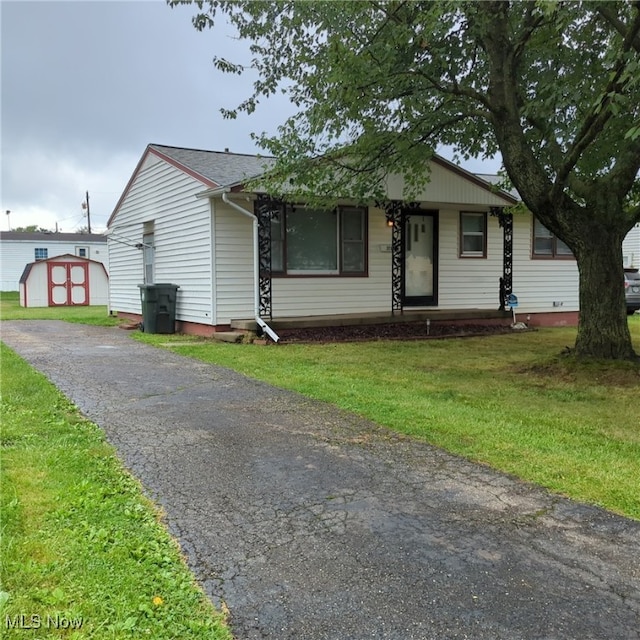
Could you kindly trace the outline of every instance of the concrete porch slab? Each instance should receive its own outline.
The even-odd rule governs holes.
[[[434,322],[448,321],[465,322],[510,320],[512,316],[510,311],[474,309],[422,309],[393,313],[389,312],[383,313],[375,312],[351,314],[339,314],[316,316],[304,316],[281,318],[276,317],[272,320],[264,319],[275,330],[305,328],[366,325],[418,322],[424,322],[428,319]],[[257,327],[255,319],[237,319],[231,321],[231,328],[235,330],[255,331]]]

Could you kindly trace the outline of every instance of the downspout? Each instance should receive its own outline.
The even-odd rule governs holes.
[[[253,224],[253,251],[254,273],[254,317],[257,324],[276,344],[279,340],[279,337],[273,329],[261,318],[259,313],[260,307],[259,274],[259,248],[258,225],[258,220],[256,216],[228,198],[226,191],[222,193],[222,201],[240,213],[250,218]]]

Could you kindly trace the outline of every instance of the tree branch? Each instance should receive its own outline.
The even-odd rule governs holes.
[[[606,3],[599,3],[596,8],[596,12],[625,39],[629,32],[629,28],[619,17],[614,5]],[[636,34],[634,35],[630,42],[632,48],[638,52],[640,52],[640,35]],[[640,3],[634,1],[632,5],[636,10],[640,10]]]
[[[613,115],[610,107],[613,95],[617,94],[621,95],[624,91],[626,83],[621,80],[626,65],[625,56],[631,48],[634,40],[640,33],[640,10],[636,16],[625,37],[619,58],[614,68],[614,73],[602,93],[602,98],[592,108],[591,113],[587,116],[570,149],[563,165],[559,169],[554,182],[552,192],[552,198],[562,191],[566,183],[567,177],[573,169],[586,149],[601,132],[605,125]]]

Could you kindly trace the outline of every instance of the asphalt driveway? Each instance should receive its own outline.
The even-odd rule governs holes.
[[[389,639],[611,640],[640,638],[640,523],[555,496],[501,474],[393,434],[348,413],[244,377],[226,369],[198,362],[133,341],[126,331],[48,321],[12,321],[2,323],[2,340],[55,383],[88,417],[102,427],[127,466],[166,512],[170,528],[181,544],[193,570],[215,603],[223,600],[230,609],[233,633],[240,640],[260,638],[308,640]]]

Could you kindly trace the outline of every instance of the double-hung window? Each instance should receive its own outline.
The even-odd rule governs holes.
[[[324,209],[287,205],[277,217],[272,218],[271,227],[271,268],[273,274],[302,275],[365,275],[367,270],[367,217],[365,208],[349,207],[339,207],[335,209]]]
[[[532,255],[536,258],[569,258],[573,257],[572,251],[563,241],[558,238],[540,222],[534,218],[533,233],[533,242]]]
[[[483,258],[487,258],[487,217],[486,213],[480,212],[460,212],[460,257]]]

